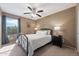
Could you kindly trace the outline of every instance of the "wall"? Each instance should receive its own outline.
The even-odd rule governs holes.
[[[50,15],[41,19],[37,20],[37,25],[41,27],[39,28],[44,28],[44,27],[53,29],[54,26],[60,26],[64,34],[63,35],[64,39],[64,43],[67,45],[71,46],[72,47],[76,47],[76,36],[75,35],[76,31],[75,27],[76,29],[75,20],[75,7],[65,10],[62,11],[58,13]]]
[[[1,23],[1,8],[0,10],[0,48],[1,46],[1,38],[2,40],[1,36],[2,38],[1,33],[1,26],[2,28]]]
[[[79,53],[79,3],[76,8],[76,12],[77,22],[77,33],[76,31],[77,39],[77,50]]]
[[[35,21],[28,19],[21,18],[21,33],[34,33],[35,23]]]

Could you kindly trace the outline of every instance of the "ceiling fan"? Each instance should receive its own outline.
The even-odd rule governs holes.
[[[28,9],[32,12],[26,12],[23,14],[31,14],[33,18],[34,17],[37,15],[38,17],[42,17],[39,13],[43,12],[43,10],[38,10],[38,12],[36,8],[34,8],[28,7]]]

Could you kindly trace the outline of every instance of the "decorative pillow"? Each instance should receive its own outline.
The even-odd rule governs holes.
[[[46,31],[44,30],[40,30],[36,32],[36,34],[40,34],[47,35],[48,33],[47,29]]]

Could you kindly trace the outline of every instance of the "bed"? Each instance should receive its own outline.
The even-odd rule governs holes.
[[[39,30],[35,33],[37,34],[19,34],[19,36],[17,38],[16,43],[20,46],[21,46],[28,56],[32,56],[33,55],[35,50],[45,45],[50,42],[51,42],[51,40],[52,30],[50,29],[44,28]]]

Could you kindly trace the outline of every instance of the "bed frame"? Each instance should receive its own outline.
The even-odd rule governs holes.
[[[20,36],[21,38],[21,44],[23,40],[23,44],[25,45],[24,41],[26,41],[27,43],[27,48],[26,46],[27,51],[26,51],[23,49],[28,57],[29,50],[28,52],[29,48],[28,50],[28,42],[29,44],[28,39],[28,38],[25,34],[19,33],[17,37],[18,40]],[[23,48],[22,45],[17,44],[20,46]],[[22,38],[23,38],[23,39],[22,40]]]
[[[19,33],[17,37],[18,40],[20,36],[21,40],[20,44],[21,43],[22,43],[23,40],[24,47],[25,45],[24,41],[28,42],[27,43],[27,48],[26,46],[27,51],[26,51],[23,49],[25,52],[28,57],[29,50],[28,45],[29,47],[28,36],[27,38],[26,34]],[[52,29],[44,28],[39,29],[42,30],[50,30],[50,34],[51,36],[53,32]],[[23,48],[22,45],[20,45],[22,48]],[[24,39],[22,39],[22,38],[23,38]]]

